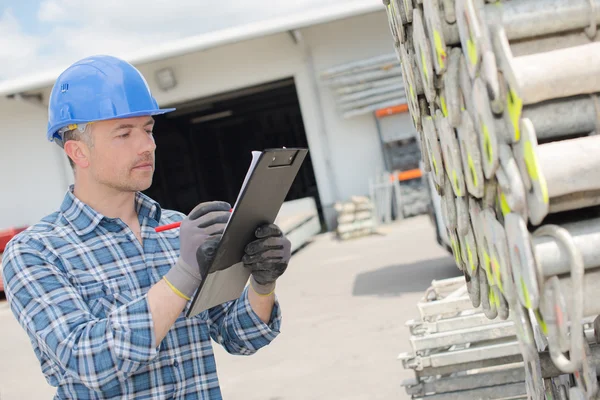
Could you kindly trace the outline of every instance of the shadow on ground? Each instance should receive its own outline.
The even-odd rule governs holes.
[[[422,292],[430,286],[432,280],[438,280],[462,276],[455,263],[453,257],[442,257],[413,263],[389,266],[357,275],[355,281],[353,291],[353,296],[369,296],[373,295],[384,296],[398,296],[403,293]]]

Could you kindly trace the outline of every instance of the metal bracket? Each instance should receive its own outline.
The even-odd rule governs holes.
[[[581,370],[574,373],[574,376],[577,388],[581,391],[585,399],[597,399],[599,389],[596,371],[596,366],[593,365],[591,361],[592,356],[591,349],[586,340],[583,341],[584,351]]]
[[[428,302],[420,302],[417,304],[422,320],[427,321],[431,320],[440,316],[454,316],[460,312],[472,309],[471,301],[468,295],[456,298],[439,300]]]
[[[447,234],[451,243],[452,250],[455,260],[457,267],[460,271],[464,272],[466,268],[466,264],[463,262],[462,255],[461,244],[458,236],[455,229],[448,229]]]
[[[486,225],[485,236],[487,243],[490,258],[488,272],[489,276],[488,280],[494,293],[494,297],[500,318],[505,320],[508,316],[508,300],[505,298],[509,296],[515,297],[510,266],[510,261],[508,253],[508,246],[507,237],[504,226],[494,218],[493,214],[489,209],[483,213],[485,219],[484,224]]]
[[[430,45],[425,32],[422,13],[420,9],[417,8],[413,10],[413,43],[416,56],[416,59],[419,70],[419,74],[423,83],[424,91],[426,97],[429,103],[434,103],[436,95],[436,77],[434,73],[433,64],[431,53]]]
[[[470,314],[462,314],[456,317],[436,320],[431,322],[427,322],[415,320],[408,321],[405,325],[409,326],[411,335],[418,336],[424,336],[439,333],[449,332],[464,329],[469,329],[497,323],[489,320],[480,310],[474,310],[462,312],[464,313],[471,312]],[[460,278],[464,284],[465,280],[461,277]],[[477,308],[478,306],[473,307]]]
[[[467,189],[470,194],[476,198],[482,198],[484,193],[484,177],[481,159],[481,152],[479,146],[479,139],[474,127],[471,117],[467,111],[461,111],[461,123],[457,130],[460,144],[461,157],[466,184]]]
[[[498,317],[502,320],[507,320],[510,314],[507,300],[501,292],[498,286],[495,285],[490,288],[494,291],[494,295],[496,299],[497,303],[496,305],[498,313]]]
[[[446,348],[451,346],[499,339],[501,338],[514,337],[516,334],[514,324],[512,321],[484,325],[461,330],[459,329],[448,332],[437,333],[425,336],[411,336],[410,341],[414,352],[420,352],[426,350],[431,350],[441,348]]]
[[[450,123],[453,128],[458,128],[461,122],[461,114],[462,100],[459,83],[459,74],[460,62],[462,54],[459,48],[451,48],[449,52],[447,69],[442,77],[443,83],[443,87],[440,96],[440,106],[445,116],[449,118]]]
[[[465,236],[469,234],[471,222],[470,221],[468,199],[465,195],[462,197],[456,197],[455,200],[456,209],[457,217],[457,232],[459,236]]]
[[[495,298],[493,297],[493,293],[490,289],[490,285],[489,284],[488,279],[480,279],[481,291],[481,296],[482,308],[485,315],[491,320],[495,319],[498,315]]]
[[[412,0],[402,0],[403,5],[404,9],[404,14],[408,23],[411,23],[413,20],[413,5]]]
[[[423,9],[425,21],[431,42],[432,42],[432,55],[434,62],[436,73],[441,76],[446,72],[448,66],[447,62],[448,56],[448,38],[446,38],[447,24],[444,27],[441,16],[440,7],[438,0],[429,0],[424,2]]]
[[[418,131],[422,131],[420,107],[418,99],[418,95],[423,95],[423,86],[420,80],[416,80],[414,74],[414,60],[412,55],[408,51],[404,44],[399,44],[398,51],[400,58],[401,68],[404,80],[406,84],[405,89],[410,113],[417,130]]]
[[[490,179],[494,175],[499,165],[499,144],[504,141],[504,128],[493,115],[490,106],[490,102],[485,85],[482,79],[477,77],[473,84],[473,100],[475,108],[475,124],[480,140],[480,149],[482,153],[483,168],[486,179]]]
[[[534,225],[539,225],[549,212],[549,199],[547,183],[540,167],[537,152],[538,145],[534,127],[530,120],[526,118],[522,118],[520,122],[521,140],[513,146],[514,154],[521,173],[522,177],[528,176],[524,181],[524,185],[528,189],[527,194],[527,205],[530,222]]]
[[[491,259],[489,252],[489,247],[486,242],[485,233],[485,224],[482,215],[482,210],[479,201],[470,198],[469,205],[469,214],[471,223],[477,246],[477,251],[480,267],[477,272],[477,278],[485,273],[486,275],[490,274],[491,269],[490,265]],[[480,286],[477,286],[478,289],[477,294],[477,302],[474,306],[480,306]]]
[[[485,83],[490,99],[490,104],[491,108],[495,114],[500,114],[504,111],[503,95],[500,84],[499,75],[497,68],[496,59],[492,50],[487,50],[483,53],[481,69],[481,75]]]
[[[502,339],[495,343],[483,346],[473,346],[469,348],[422,356],[414,356],[404,353],[399,356],[403,363],[404,368],[408,368],[420,371],[429,368],[450,367],[454,366],[457,371],[461,371],[461,365],[474,362],[483,361],[493,361],[493,359],[499,359],[499,361],[508,356],[519,355],[519,343],[516,341],[509,341]]]
[[[473,85],[467,69],[467,62],[464,55],[462,53],[459,62],[459,88],[463,99],[464,107],[473,118],[476,114],[475,107],[473,101]]]
[[[403,15],[403,8],[399,3],[398,5],[398,0],[390,0],[391,10],[393,16],[395,21],[398,32],[398,38],[400,43],[404,43],[406,39],[405,26],[407,24],[405,15]]]
[[[441,149],[436,128],[432,116],[424,116],[422,119],[423,132],[424,132],[426,147],[431,164],[431,168],[434,180],[440,187],[444,187],[444,175],[445,175]]]
[[[456,15],[455,0],[442,0],[443,6],[444,15],[446,20],[449,24],[454,24],[456,21]]]
[[[477,269],[474,274],[470,276],[466,271],[463,271],[469,296],[473,307],[477,308],[481,306],[481,286],[479,281],[481,274],[481,269]]]
[[[529,396],[534,399],[539,400],[544,399],[545,388],[542,373],[540,359],[536,346],[531,322],[526,311],[517,301],[510,305],[510,306],[518,337],[522,355],[525,366],[527,391]]]
[[[539,308],[540,298],[540,292],[537,278],[536,263],[534,255],[532,241],[525,220],[519,215],[514,213],[510,213],[505,216],[505,226],[510,253],[510,258],[516,291],[522,305],[528,309],[535,309]]]
[[[590,7],[589,14],[590,22],[590,26],[585,29],[585,32],[592,41],[595,37],[597,32],[597,23],[596,18],[598,10],[597,9],[598,5],[597,5],[595,0],[589,0]]]
[[[556,225],[544,225],[536,230],[533,234],[534,237],[545,236],[550,236],[563,245],[569,254],[571,269],[570,277],[571,281],[572,303],[568,313],[560,307],[562,302],[558,276],[553,276],[544,283],[543,291],[544,295],[540,304],[542,315],[547,325],[548,331],[548,339],[550,354],[556,366],[565,373],[572,373],[581,368],[584,353],[583,344],[584,340],[581,322],[584,316],[583,307],[583,289],[584,265],[583,258],[576,246],[572,237],[566,229]],[[569,348],[570,360],[562,354],[559,338],[563,338],[564,343],[566,339],[567,319],[564,315],[569,315],[570,325],[570,344]]]
[[[459,235],[459,240],[461,247],[461,253],[463,262],[467,266],[466,270],[470,276],[476,275],[479,268],[479,261],[477,251],[477,245],[473,231],[470,223],[468,223],[467,228],[467,234],[463,236]]]
[[[476,9],[475,5],[472,0],[456,0],[456,17],[460,35],[463,52],[467,60],[467,69],[471,78],[474,79],[480,63],[481,57],[483,53],[482,45],[483,35],[483,31],[482,24]]]
[[[498,172],[502,171],[507,181],[507,189],[501,186],[500,199],[502,213],[505,215],[510,212],[515,212],[527,219],[527,203],[525,186],[519,172],[519,168],[514,157],[509,145],[502,143],[500,146],[500,169],[496,172],[500,183],[500,178]]]
[[[383,2],[385,7],[390,31],[391,31],[394,43],[404,43],[405,39],[402,24],[398,25],[398,22],[394,10],[394,6],[393,1],[389,0],[384,0]]]
[[[440,140],[440,144],[444,161],[445,171],[449,180],[450,180],[454,194],[458,197],[463,197],[466,193],[466,189],[461,159],[460,149],[455,131],[450,125],[449,120],[443,116],[442,112],[439,109],[436,113],[436,119],[435,119],[437,130]]]
[[[501,84],[505,85],[506,99],[506,103],[503,107],[503,117],[506,122],[511,142],[519,142],[521,134],[519,122],[521,118],[523,107],[523,101],[520,96],[517,84],[517,79],[513,70],[512,65],[513,56],[504,28],[497,25],[490,27],[495,56],[499,68],[502,72],[502,80],[506,81]]]
[[[445,224],[448,229],[453,230],[457,230],[457,214],[456,207],[455,198],[450,187],[449,186],[450,184],[447,180],[444,189],[444,194],[441,199],[441,205]]]

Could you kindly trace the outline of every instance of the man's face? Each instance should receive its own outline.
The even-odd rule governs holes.
[[[139,117],[96,122],[91,126],[93,142],[89,155],[89,172],[92,179],[101,184],[120,191],[142,191],[147,189],[151,186],[155,164],[155,151],[156,147],[152,131],[154,123],[152,117]]]

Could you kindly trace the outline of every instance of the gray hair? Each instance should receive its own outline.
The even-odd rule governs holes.
[[[71,140],[80,141],[86,144],[90,147],[93,147],[93,137],[91,134],[91,124],[81,124],[72,129],[67,129],[70,127],[63,127],[59,132],[60,137],[61,135],[61,140],[56,140],[57,144],[64,149],[64,145],[66,142]],[[67,156],[70,165],[74,169],[75,165],[71,158]]]

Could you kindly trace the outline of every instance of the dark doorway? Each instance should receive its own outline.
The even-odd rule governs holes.
[[[160,203],[162,207],[177,210],[186,214],[201,201],[223,200],[234,204],[250,164],[252,151],[275,147],[308,147],[305,131],[293,78],[280,81],[223,94],[178,105],[175,112],[162,116],[155,117],[156,169],[153,185],[145,192]],[[307,197],[315,197],[322,222],[322,212],[310,152],[288,194],[286,201]]]

